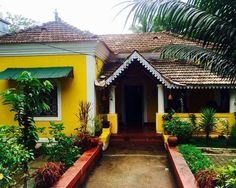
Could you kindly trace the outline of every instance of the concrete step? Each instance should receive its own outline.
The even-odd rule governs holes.
[[[164,143],[163,138],[161,134],[151,133],[146,134],[144,133],[132,133],[125,134],[127,133],[124,133],[120,134],[112,134],[110,140],[110,144],[115,145],[119,144],[126,145],[132,143],[140,144],[145,145],[145,144],[149,145],[153,144],[154,145],[163,145]]]

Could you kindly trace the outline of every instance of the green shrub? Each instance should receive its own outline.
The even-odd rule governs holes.
[[[190,138],[193,132],[193,125],[190,123],[186,121],[181,120],[179,117],[175,117],[170,120],[165,121],[163,125],[165,132],[166,130],[168,134],[175,136],[177,136],[180,141],[186,140]]]
[[[28,150],[34,151],[38,138],[38,130],[35,125],[33,117],[37,114],[39,114],[50,109],[46,103],[51,90],[53,86],[49,81],[42,82],[35,78],[33,78],[29,72],[24,71],[16,80],[17,82],[17,87],[15,88],[8,89],[0,94],[3,100],[3,105],[10,105],[11,107],[10,111],[15,112],[14,120],[19,122],[20,129],[22,133],[19,138],[20,143],[24,145]]]
[[[0,129],[0,187],[8,187],[9,185],[13,185],[16,183],[13,177],[17,174],[20,174],[24,172],[26,173],[28,169],[27,165],[29,161],[33,159],[33,153],[27,150],[23,145],[18,143],[18,138],[21,134],[19,127],[11,126],[1,126]]]
[[[64,127],[62,123],[55,124],[54,122],[50,122],[49,133],[54,138],[50,139],[48,143],[44,143],[42,147],[45,152],[49,157],[49,160],[55,162],[60,162],[64,163],[66,167],[68,167],[72,165],[76,159],[80,156],[81,152],[81,148],[73,144],[77,139],[78,138],[74,136],[67,136],[63,133]]]
[[[183,156],[192,172],[195,174],[200,170],[208,168],[212,166],[212,162],[205,156],[201,153],[201,151],[194,146],[192,145],[181,145],[178,147],[180,152]]]
[[[201,112],[201,117],[200,124],[199,124],[201,129],[206,133],[206,140],[207,144],[209,142],[209,138],[210,134],[213,130],[216,125],[216,120],[215,115],[216,111],[212,108],[204,108]]]
[[[235,147],[236,147],[236,125],[234,125],[231,130],[229,138],[229,144]]]
[[[236,188],[236,160],[232,160],[233,164],[231,165],[226,166],[221,168],[216,169],[217,174],[218,173],[217,177],[217,181],[216,183],[217,187],[232,188]]]

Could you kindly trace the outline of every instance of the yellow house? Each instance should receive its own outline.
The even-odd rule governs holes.
[[[81,100],[91,102],[92,106],[90,114],[92,118],[99,114],[106,114],[111,124],[111,130],[113,134],[130,130],[140,131],[149,130],[156,132],[162,132],[162,115],[172,107],[177,112],[181,112],[180,116],[188,119],[188,113],[199,113],[202,107],[209,106],[216,108],[218,117],[228,119],[230,124],[234,124],[234,118],[236,95],[235,84],[195,65],[189,63],[176,61],[164,61],[159,59],[160,48],[169,44],[182,44],[197,45],[197,44],[168,33],[156,33],[109,35],[95,35],[78,29],[58,19],[55,21],[46,23],[17,33],[4,35],[0,39],[0,92],[14,85],[14,79],[24,70],[28,70],[34,76],[40,79],[49,79],[55,86],[50,99],[51,111],[35,119],[38,126],[48,127],[48,121],[64,122],[67,134],[75,133],[74,129],[79,126],[79,121],[75,114],[78,112],[78,105]],[[13,120],[13,114],[9,111],[9,107],[0,104],[0,124],[17,124]],[[48,135],[41,135],[42,139]]]

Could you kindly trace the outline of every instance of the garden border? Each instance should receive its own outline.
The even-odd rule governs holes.
[[[100,141],[97,146],[91,149],[84,152],[81,156],[60,178],[52,187],[53,188],[72,188],[81,186],[84,182],[90,171],[95,164],[97,160],[98,160],[102,153],[102,145],[103,145]]]
[[[165,143],[165,146],[171,163],[176,179],[178,186],[178,187],[183,188],[190,188],[188,187],[194,188],[198,188],[198,186],[194,176],[187,164],[181,153],[179,153],[177,148],[175,147],[171,147],[167,144],[169,143]]]

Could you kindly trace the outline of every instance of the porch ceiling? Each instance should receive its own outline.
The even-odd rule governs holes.
[[[144,69],[148,70],[148,72],[164,85],[168,88],[173,89],[183,88],[187,89],[191,89],[195,88],[199,89],[206,88],[236,88],[236,83],[232,83],[230,80],[221,78],[221,77],[213,73],[198,66],[191,64],[187,62],[173,61],[147,60],[136,51],[134,51],[124,62],[106,63],[101,74],[100,79],[94,83],[98,86],[108,86],[114,83],[114,82],[132,63],[136,60],[141,64]]]

